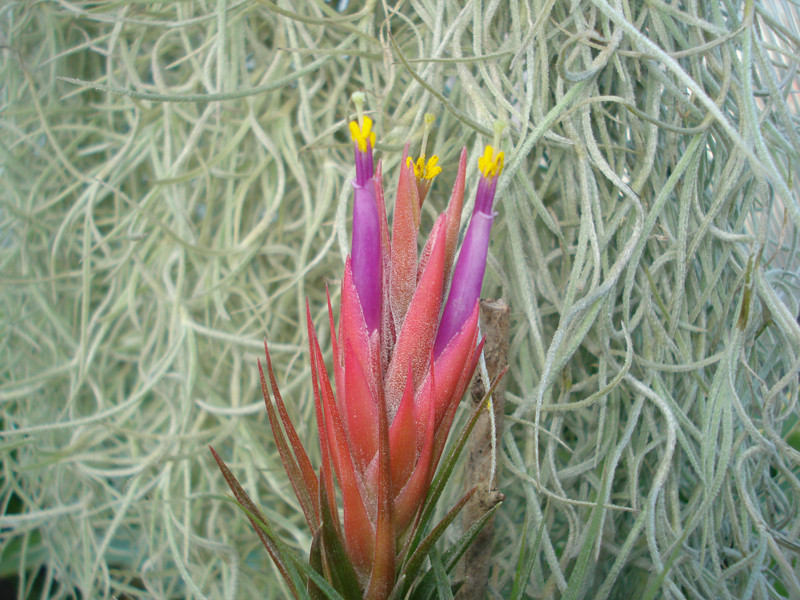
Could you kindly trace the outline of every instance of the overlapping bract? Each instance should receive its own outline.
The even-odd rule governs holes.
[[[437,219],[420,256],[417,247],[421,205],[435,171],[420,172],[425,160],[417,161],[417,174],[406,147],[400,169],[391,235],[386,217],[380,163],[375,171],[372,156],[374,137],[368,117],[351,125],[356,158],[352,249],[345,265],[337,336],[330,299],[328,305],[333,351],[333,373],[328,372],[309,313],[307,317],[311,369],[322,463],[318,479],[286,413],[267,354],[268,374],[278,413],[271,404],[266,379],[262,371],[262,388],[279,452],[310,527],[316,533],[326,529],[334,536],[316,535],[317,544],[343,547],[363,598],[387,598],[394,586],[397,561],[408,551],[407,542],[411,539],[460,400],[474,372],[483,343],[478,341],[478,302],[486,259],[496,179],[502,167],[502,155],[489,148],[480,163],[481,177],[475,210],[451,280],[462,209],[466,169],[466,150],[462,151],[456,180],[447,209]],[[329,546],[319,552],[322,570],[328,575],[339,568]],[[337,498],[342,502],[342,520],[340,524]]]

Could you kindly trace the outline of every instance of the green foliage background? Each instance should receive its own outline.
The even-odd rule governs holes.
[[[445,168],[426,201],[423,230],[445,205],[462,145],[469,150],[468,210],[477,181],[475,163],[498,118],[508,123],[501,147],[506,153],[484,296],[503,296],[513,308],[506,428],[499,459],[506,502],[499,513],[491,597],[508,597],[522,551],[533,560],[526,598],[800,598],[800,474],[798,278],[799,17],[796,5],[710,0],[561,0],[353,2],[341,10],[317,1],[6,1],[0,9],[0,500],[0,576],[19,576],[19,597],[88,598],[283,598],[286,591],[248,524],[231,502],[206,446],[212,443],[290,542],[305,550],[310,542],[268,430],[254,365],[268,336],[283,390],[304,440],[315,438],[303,319],[306,297],[326,347],[325,285],[338,303],[338,280],[346,253],[352,161],[346,123],[355,113],[350,94],[363,90],[378,132],[378,150],[391,191],[405,140],[417,151],[425,111],[439,117],[430,143]]]

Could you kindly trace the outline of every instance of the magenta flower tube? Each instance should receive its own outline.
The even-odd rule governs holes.
[[[354,142],[356,173],[356,178],[353,182],[354,191],[353,228],[351,246],[351,261],[354,284],[360,300],[365,322],[369,333],[379,328],[382,296],[381,245],[380,219],[378,210],[374,175],[373,150],[375,135],[371,130],[372,122],[369,117],[363,117],[363,122],[351,122],[350,129]]]
[[[370,333],[378,328],[380,320],[382,275],[381,271],[381,235],[374,180],[369,178],[363,186],[353,181],[354,191],[353,226],[351,252],[351,262],[354,282],[361,304],[367,329]]]
[[[487,146],[485,155],[479,160],[479,168],[482,174],[477,191],[475,205],[468,229],[462,244],[454,271],[448,296],[441,319],[434,346],[434,358],[438,357],[450,341],[460,330],[471,314],[480,295],[485,269],[491,228],[493,220],[492,207],[497,184],[497,179],[503,167],[503,152],[495,153],[491,146]]]

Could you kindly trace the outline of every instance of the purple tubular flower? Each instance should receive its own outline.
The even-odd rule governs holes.
[[[360,151],[356,143],[355,156],[356,176],[355,183],[362,186],[373,177],[374,171],[374,164],[372,148],[371,144],[366,144],[367,148],[365,152]]]
[[[353,227],[351,253],[351,262],[354,283],[359,297],[367,329],[370,333],[378,328],[380,321],[382,276],[381,271],[381,235],[374,180],[370,177],[363,186],[353,181],[354,190]]]
[[[480,295],[485,269],[491,228],[493,220],[492,206],[495,194],[498,178],[503,166],[503,152],[495,153],[491,146],[487,146],[485,153],[479,161],[479,168],[482,174],[477,191],[475,205],[468,229],[461,247],[453,275],[447,301],[444,308],[434,346],[434,357],[438,358],[449,342],[460,330],[471,314]]]
[[[493,215],[475,211],[473,215],[456,264],[448,297],[441,320],[434,346],[434,358],[438,357],[453,337],[458,332],[472,312],[474,305],[480,294],[485,269],[491,225],[493,221]]]
[[[371,333],[379,327],[382,295],[381,250],[381,234],[374,176],[373,149],[376,135],[371,131],[372,120],[365,116],[361,123],[353,122],[349,126],[354,143],[356,178],[353,182],[354,191],[353,230],[351,248],[351,262],[354,284],[359,297],[368,332]]]

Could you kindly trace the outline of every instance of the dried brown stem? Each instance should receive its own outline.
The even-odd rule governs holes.
[[[486,411],[477,422],[468,443],[464,482],[465,489],[478,485],[476,492],[464,508],[462,526],[464,532],[487,511],[503,499],[503,495],[497,489],[497,469],[492,475],[492,428],[490,416]],[[504,300],[481,300],[480,321],[481,330],[486,339],[484,350],[489,380],[493,380],[507,364],[509,341],[509,321],[510,309]],[[491,553],[494,534],[494,521],[493,517],[481,531],[465,553],[461,568],[462,585],[455,600],[476,600],[485,598],[491,563]],[[500,382],[493,396],[493,411],[495,419],[495,449],[499,444],[502,431],[505,400],[504,393],[504,383]],[[477,371],[470,386],[470,397],[473,407],[482,401],[490,382],[484,382]]]

